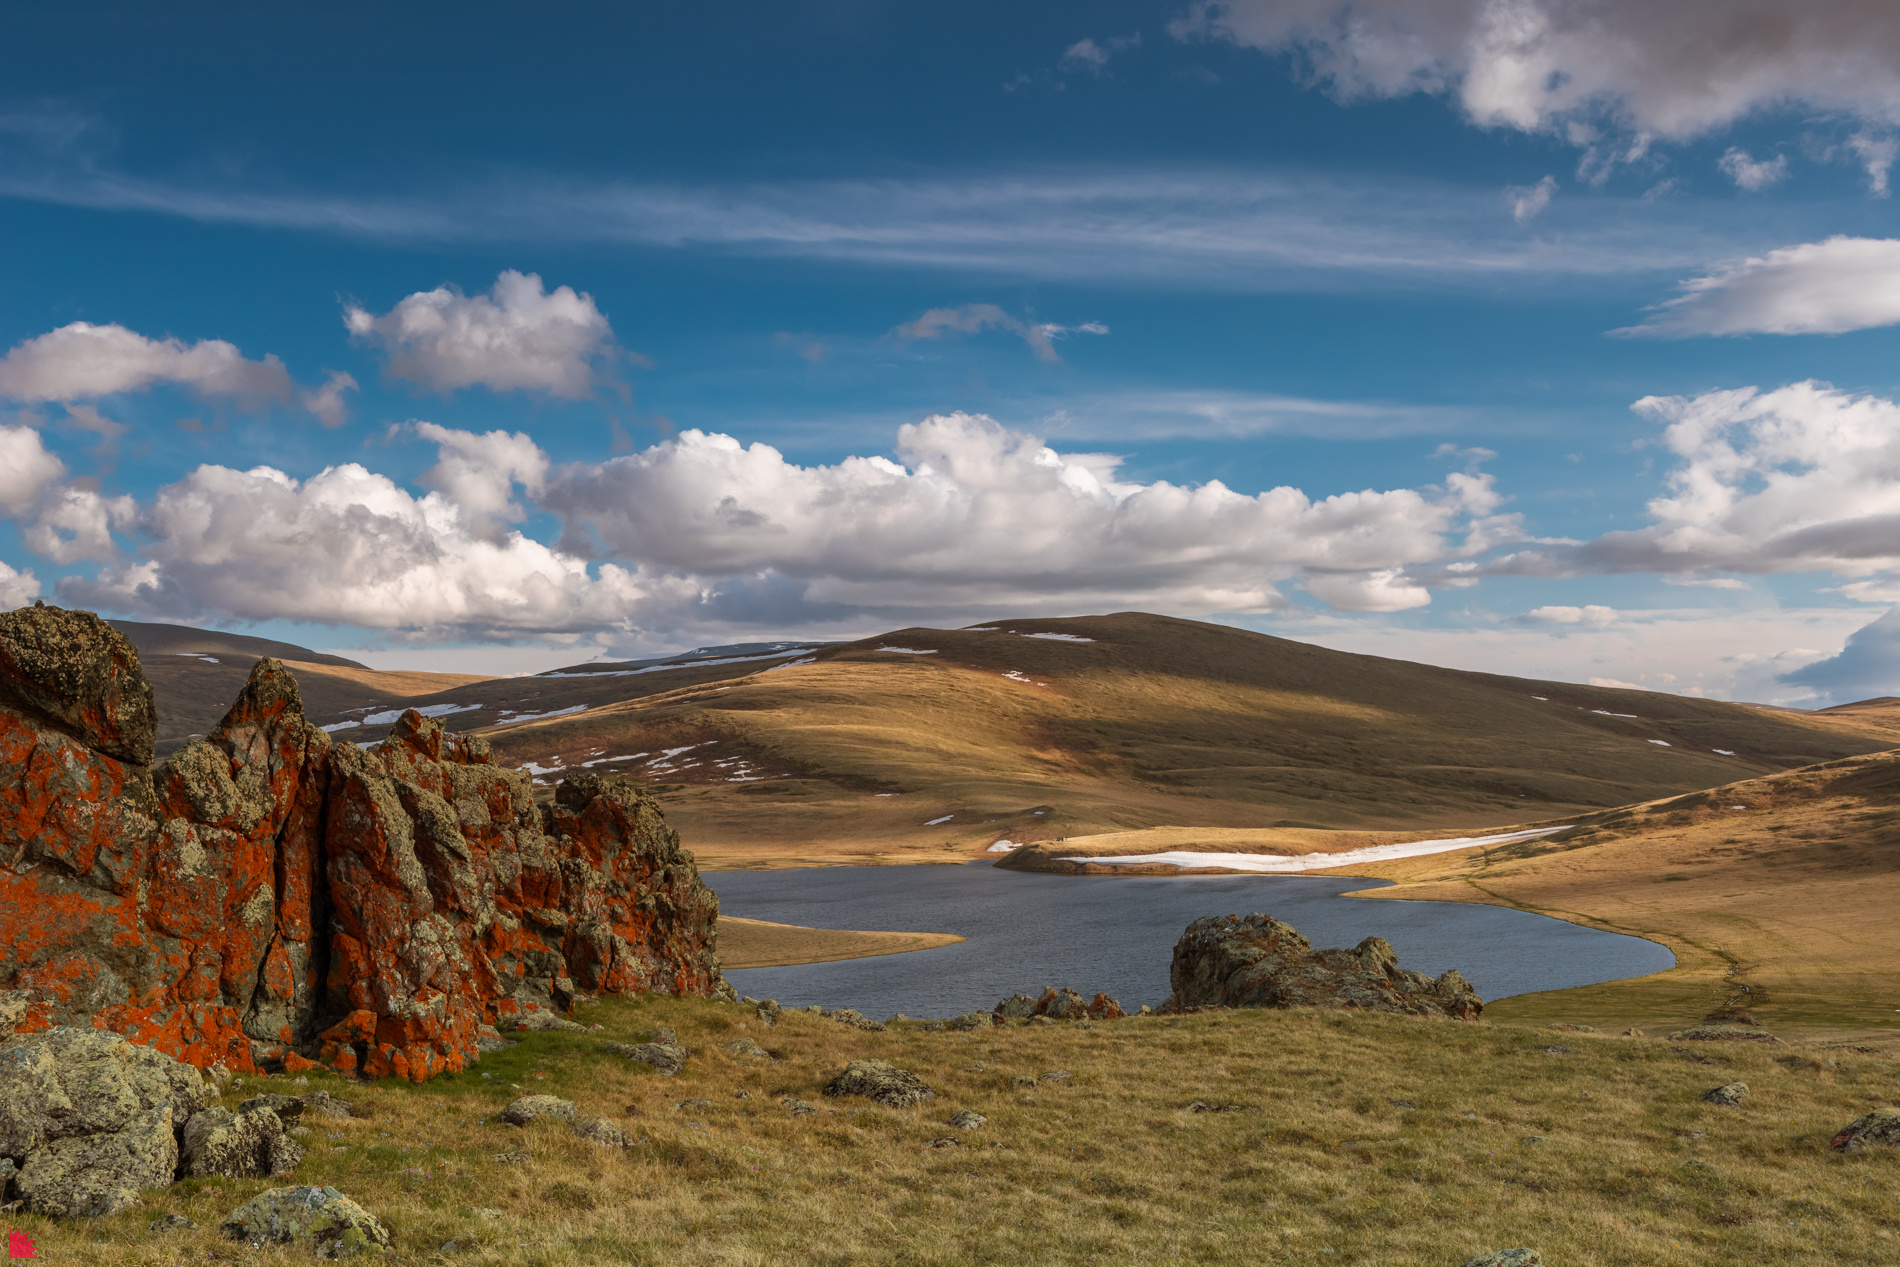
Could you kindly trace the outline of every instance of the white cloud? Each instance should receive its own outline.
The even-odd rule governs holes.
[[[40,595],[40,585],[31,570],[17,570],[0,561],[0,611],[12,610],[30,603]]]
[[[389,374],[443,394],[468,386],[484,386],[497,391],[525,390],[573,400],[589,396],[603,380],[598,366],[615,352],[611,327],[590,296],[565,285],[546,293],[540,275],[502,271],[488,295],[467,296],[449,285],[409,295],[380,317],[354,304],[346,309],[345,322],[352,336],[376,346],[387,355]]]
[[[150,544],[142,561],[100,570],[96,579],[67,577],[58,586],[62,597],[92,606],[175,619],[303,620],[448,637],[509,638],[612,627],[653,593],[623,569],[610,566],[591,576],[585,562],[513,533],[488,541],[470,531],[473,517],[440,492],[416,498],[385,477],[348,463],[300,481],[268,466],[242,471],[202,465],[181,481],[161,488],[139,519]],[[479,479],[443,483],[474,489],[485,506]]]
[[[1418,92],[1453,94],[1473,123],[1561,135],[1579,145],[1601,146],[1601,125],[1634,137],[1626,152],[1639,155],[1649,136],[1677,140],[1708,133],[1770,107],[1790,106],[1878,123],[1900,121],[1900,27],[1878,0],[1671,0],[1597,0],[1586,5],[1555,0],[1202,0],[1174,29],[1177,36],[1209,35],[1269,51],[1293,50],[1316,78],[1341,98],[1396,97]]]
[[[1900,144],[1891,136],[1885,136],[1863,131],[1852,135],[1847,142],[1849,148],[1861,161],[1867,173],[1869,190],[1874,196],[1883,197],[1888,196],[1890,171],[1900,152]]]
[[[502,524],[518,522],[526,515],[513,490],[520,484],[530,498],[540,495],[550,466],[547,456],[526,433],[494,431],[479,435],[422,422],[415,424],[419,435],[438,445],[439,461],[418,480],[422,485],[439,493],[457,507],[472,536],[497,544],[506,536]]]
[[[326,381],[316,389],[309,389],[300,393],[300,403],[327,428],[338,428],[347,421],[348,410],[343,398],[343,392],[357,390],[358,384],[352,375],[341,371],[326,371]]]
[[[123,531],[137,523],[138,506],[130,496],[108,498],[89,488],[67,486],[45,493],[32,519],[26,523],[22,535],[29,550],[62,565],[83,561],[109,561],[119,558],[121,552],[112,535],[115,529]]]
[[[1618,612],[1611,607],[1598,605],[1575,606],[1547,605],[1526,611],[1518,620],[1527,625],[1581,625],[1595,627],[1607,626],[1618,619]]]
[[[1758,192],[1782,181],[1788,174],[1787,155],[1778,155],[1771,160],[1754,160],[1748,152],[1738,147],[1730,147],[1718,162],[1718,168],[1740,188],[1752,192]]]
[[[1711,392],[1693,397],[1648,397],[1635,403],[1635,411],[1665,425],[1663,444],[1680,462],[1668,475],[1669,494],[1648,503],[1654,523],[1642,529],[1611,533],[1581,545],[1517,554],[1484,565],[1485,574],[1565,575],[1580,572],[1655,572],[1667,574],[1821,572],[1864,578],[1900,568],[1900,404],[1878,397],[1853,395],[1817,382],[1804,382],[1765,393],[1753,388]]]
[[[149,339],[121,326],[76,322],[17,344],[0,362],[0,396],[27,402],[75,401],[140,390],[162,383],[180,384],[207,396],[230,396],[249,400],[290,399],[292,382],[282,362],[273,354],[256,361],[246,359],[235,345],[213,338],[189,344],[175,338]]]
[[[1834,704],[1879,696],[1900,695],[1900,608],[1896,608],[1849,635],[1840,653],[1783,674],[1780,681],[1790,685],[1812,689]]]
[[[1506,202],[1510,205],[1513,217],[1519,225],[1526,224],[1547,209],[1558,188],[1558,183],[1554,176],[1547,175],[1532,186],[1510,186],[1505,189]]]
[[[988,328],[1002,329],[1022,338],[1039,360],[1052,361],[1060,360],[1053,341],[1073,333],[1104,335],[1109,333],[1108,326],[1093,321],[1074,326],[1066,326],[1052,323],[1031,323],[1015,317],[994,304],[968,304],[953,308],[935,308],[928,310],[911,322],[896,327],[891,333],[902,339],[934,340],[952,333],[976,333]]]
[[[1140,44],[1142,35],[1137,33],[1129,36],[1110,38],[1100,42],[1090,38],[1084,38],[1067,47],[1058,66],[1065,71],[1085,70],[1096,75],[1104,74],[1113,55]]]
[[[1505,531],[1489,476],[1454,475],[1438,497],[1407,489],[1348,493],[1317,500],[1286,486],[1248,497],[1216,482],[1196,488],[1122,482],[1112,456],[1057,453],[1032,436],[1007,430],[983,417],[960,414],[930,418],[899,430],[898,463],[882,457],[850,458],[834,466],[797,467],[769,446],[691,431],[639,454],[555,471],[541,504],[567,522],[570,548],[701,575],[770,571],[801,579],[813,600],[858,606],[1041,603],[1141,603],[1197,612],[1267,610],[1282,602],[1272,582],[1303,576],[1307,588],[1340,605],[1378,609],[1415,605],[1423,594],[1394,570],[1468,549],[1447,539],[1457,531]]]
[[[1683,294],[1658,306],[1655,317],[1615,334],[1678,337],[1704,335],[1840,333],[1900,323],[1900,240],[1835,236],[1819,242],[1781,248],[1682,283]]]
[[[61,460],[46,449],[39,432],[30,427],[0,425],[0,516],[13,517],[25,515],[37,504],[43,492],[63,478],[67,469]]]

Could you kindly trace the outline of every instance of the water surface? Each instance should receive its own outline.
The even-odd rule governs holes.
[[[1403,966],[1435,976],[1455,966],[1487,1001],[1520,993],[1564,988],[1654,973],[1675,966],[1673,954],[1656,943],[1505,908],[1472,904],[1343,898],[1340,893],[1384,886],[1385,882],[1360,878],[1253,875],[1191,876],[1059,876],[1001,870],[984,861],[965,865],[824,868],[704,874],[727,915],[815,927],[958,933],[968,941],[936,949],[825,964],[734,970],[726,973],[740,993],[796,1006],[854,1007],[879,1020],[894,1013],[943,1017],[990,1007],[1011,994],[1067,985],[1088,994],[1104,990],[1130,1010],[1166,998],[1171,950],[1189,921],[1207,915],[1268,913],[1292,925],[1319,947],[1350,946],[1373,934],[1392,942]]]

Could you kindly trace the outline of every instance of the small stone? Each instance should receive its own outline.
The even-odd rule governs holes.
[[[1900,1109],[1890,1107],[1873,1111],[1855,1120],[1834,1137],[1829,1146],[1835,1151],[1856,1152],[1869,1143],[1900,1147]]]
[[[723,1049],[736,1056],[754,1058],[771,1059],[770,1053],[750,1038],[741,1038],[722,1045]]]
[[[750,1099],[750,1092],[743,1090],[737,1090],[733,1092],[733,1098],[738,1099]]]
[[[153,1220],[148,1226],[148,1231],[157,1233],[194,1228],[198,1226],[197,1222],[181,1214],[171,1214],[159,1219]]]
[[[931,1141],[928,1146],[933,1149],[959,1146],[961,1141],[951,1137],[942,1137]]]
[[[492,1159],[501,1165],[528,1165],[532,1160],[531,1154],[512,1151],[495,1154]]]
[[[816,1115],[819,1111],[815,1106],[801,1099],[788,1097],[782,1100],[782,1105],[788,1109],[793,1116],[799,1116]]]
[[[355,1103],[337,1098],[324,1091],[319,1090],[300,1097],[305,1112],[322,1117],[337,1119],[345,1119],[363,1116]]]
[[[470,1213],[476,1217],[494,1220],[505,1217],[505,1212],[499,1208],[481,1207],[472,1207]]]
[[[1497,1251],[1469,1258],[1462,1267],[1542,1267],[1544,1261],[1536,1250],[1527,1248],[1516,1248]]]
[[[952,1018],[948,1023],[950,1028],[965,1032],[993,1026],[996,1019],[994,1013],[971,1012]]]
[[[988,1118],[969,1109],[963,1109],[953,1115],[948,1121],[948,1125],[960,1130],[970,1130],[979,1128],[987,1123]]]
[[[1025,1023],[1026,1025],[1040,1027],[1054,1026],[1057,1023],[1046,1016],[1039,1015],[1030,1017]]]
[[[1713,1088],[1705,1092],[1702,1097],[1704,1101],[1715,1105],[1730,1106],[1739,1105],[1750,1092],[1746,1083],[1736,1082]]]
[[[219,1229],[227,1238],[257,1244],[303,1244],[313,1249],[318,1258],[339,1259],[362,1253],[378,1253],[391,1248],[391,1238],[385,1227],[364,1208],[331,1187],[299,1186],[268,1190],[228,1214]]]
[[[872,1032],[883,1032],[887,1028],[884,1024],[870,1020],[853,1008],[824,1010],[821,1014],[828,1019],[861,1030]]]
[[[669,1045],[680,1045],[677,1033],[672,1027],[656,1027],[639,1032],[636,1036],[647,1042]]]
[[[516,1031],[529,1032],[563,1031],[586,1032],[586,1026],[566,1019],[547,1011],[533,1011],[522,1015],[515,1023],[513,1027]]]
[[[1065,1081],[1071,1078],[1072,1074],[1066,1070],[1057,1069],[1045,1072],[1039,1076],[1042,1081],[1055,1082]]]
[[[584,1117],[576,1120],[572,1132],[578,1137],[603,1146],[625,1149],[629,1143],[629,1138],[622,1129],[615,1124],[603,1118]]]
[[[677,1075],[683,1068],[690,1055],[688,1048],[675,1044],[650,1042],[637,1044],[608,1043],[603,1046],[603,1050],[635,1062],[647,1064],[662,1074],[669,1076]]]
[[[1027,1075],[1017,1075],[1012,1077],[1010,1085],[1014,1088],[1032,1088],[1037,1085],[1037,1081],[1034,1077]]]
[[[572,1122],[576,1113],[576,1107],[572,1102],[550,1095],[538,1094],[519,1097],[508,1105],[499,1115],[500,1120],[514,1126],[521,1127],[538,1118],[549,1117]]]
[[[1394,1107],[1405,1109],[1416,1109],[1417,1105],[1409,1100],[1395,1099],[1389,1099],[1388,1103]]]
[[[679,1101],[674,1106],[675,1111],[691,1111],[712,1106],[712,1100],[695,1098]]]
[[[259,1108],[271,1110],[287,1127],[302,1114],[305,1106],[303,1098],[276,1094],[267,1094],[253,1097],[242,1102],[237,1110],[240,1115]]]
[[[822,1089],[826,1096],[865,1096],[888,1107],[904,1107],[918,1103],[933,1096],[933,1090],[914,1074],[900,1069],[882,1060],[851,1061],[845,1069]]]

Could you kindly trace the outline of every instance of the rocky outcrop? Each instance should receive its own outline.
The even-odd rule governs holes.
[[[201,1068],[307,1068],[314,1059],[341,1071],[422,1079],[464,1066],[501,1043],[497,1031],[601,993],[729,994],[712,951],[717,903],[648,794],[587,774],[563,782],[552,806],[536,806],[527,776],[493,765],[484,740],[454,736],[412,711],[372,750],[333,742],[305,719],[295,680],[276,660],[260,659],[241,695],[214,731],[152,770],[153,703],[130,643],[90,614],[37,606],[0,615],[0,1022],[30,1033],[67,1023],[113,1030]]]
[[[1830,1147],[1835,1151],[1854,1152],[1871,1143],[1900,1147],[1900,1109],[1890,1107],[1875,1110],[1857,1119],[1846,1127],[1831,1140]]]
[[[57,1217],[109,1215],[135,1204],[140,1190],[171,1184],[180,1163],[178,1134],[213,1095],[211,1084],[198,1070],[108,1031],[59,1027],[40,1034],[17,1037],[0,1046],[0,1155],[16,1173],[13,1188],[28,1210]]]
[[[1282,1008],[1300,1006],[1361,1009],[1478,1020],[1483,1002],[1455,969],[1435,979],[1398,966],[1396,951],[1383,939],[1370,936],[1353,949],[1312,950],[1310,942],[1292,927],[1267,915],[1206,917],[1190,924],[1174,949],[1170,977],[1173,993],[1162,1010],[1172,1012],[1216,1006]]]

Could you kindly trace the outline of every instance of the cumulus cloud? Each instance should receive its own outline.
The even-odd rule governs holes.
[[[1635,411],[1664,425],[1663,444],[1680,462],[1668,475],[1669,494],[1648,503],[1654,522],[1643,529],[1611,533],[1584,544],[1516,554],[1483,565],[1486,574],[1564,575],[1579,572],[1739,573],[1818,572],[1866,578],[1900,567],[1900,404],[1879,397],[1851,394],[1812,380],[1765,393],[1749,387],[1685,397],[1647,397],[1635,404]]]
[[[0,395],[23,402],[66,402],[146,389],[159,384],[180,384],[207,396],[228,396],[257,401],[289,399],[292,388],[288,371],[274,354],[250,361],[228,341],[209,339],[188,344],[178,338],[150,339],[122,326],[76,322],[18,344],[0,362]]]
[[[421,476],[420,484],[439,493],[458,509],[471,535],[494,544],[503,540],[505,524],[521,521],[526,513],[513,492],[520,484],[531,498],[540,495],[549,469],[548,456],[523,432],[509,433],[498,430],[479,435],[424,422],[416,424],[417,433],[438,445],[438,462]]]
[[[1547,175],[1532,186],[1510,186],[1505,189],[1506,200],[1517,223],[1526,224],[1547,209],[1558,188],[1558,183],[1554,176]]]
[[[1786,178],[1788,171],[1787,155],[1778,155],[1771,160],[1755,160],[1746,150],[1731,146],[1718,161],[1718,168],[1740,188],[1752,192],[1757,192],[1770,187]]]
[[[603,382],[600,365],[616,351],[609,322],[590,296],[563,285],[548,293],[539,275],[502,271],[489,294],[468,296],[450,285],[411,294],[379,317],[356,305],[347,307],[344,320],[352,336],[381,350],[387,356],[389,374],[445,395],[463,387],[484,386],[497,391],[523,390],[571,400],[588,397]]]
[[[326,381],[317,388],[303,391],[300,395],[300,401],[305,409],[318,419],[325,427],[335,429],[347,422],[348,410],[342,393],[358,390],[358,385],[353,375],[340,371],[327,371]]]
[[[0,425],[0,516],[15,517],[27,514],[39,501],[43,492],[60,481],[66,474],[65,463],[46,449],[40,433],[31,427]]]
[[[40,585],[31,570],[17,570],[0,561],[0,611],[12,610],[30,603],[40,595]]]
[[[113,536],[114,529],[123,531],[137,524],[138,506],[130,496],[107,497],[90,488],[66,486],[45,493],[32,519],[26,523],[22,535],[29,550],[62,565],[83,561],[112,561],[122,554]]]
[[[1599,605],[1574,606],[1548,605],[1532,609],[1522,614],[1519,619],[1523,624],[1552,626],[1573,625],[1600,627],[1614,623],[1618,617],[1617,611],[1611,607]]]
[[[1177,36],[1219,38],[1271,52],[1292,51],[1313,77],[1342,99],[1396,97],[1418,92],[1452,95],[1477,125],[1559,134],[1580,145],[1601,148],[1603,126],[1635,138],[1619,146],[1623,157],[1639,157],[1650,137],[1679,140],[1710,132],[1768,107],[1789,106],[1886,125],[1900,118],[1900,27],[1870,0],[1810,0],[1795,6],[1780,0],[1600,0],[1586,4],[1559,0],[1201,0],[1172,28]]]
[[[1436,498],[1415,490],[1346,493],[1318,500],[1287,486],[1249,496],[1216,482],[1196,488],[1122,481],[1112,456],[1058,453],[1033,436],[1005,429],[988,418],[955,413],[901,428],[897,460],[859,456],[831,466],[796,466],[771,447],[692,431],[638,454],[554,472],[541,503],[567,523],[569,548],[706,575],[772,571],[806,580],[815,600],[867,605],[1049,600],[1144,602],[1203,612],[1271,609],[1283,602],[1273,582],[1296,578],[1324,601],[1361,610],[1390,610],[1426,602],[1426,594],[1398,569],[1468,549],[1448,536],[1496,525],[1496,494],[1488,476],[1456,476]]]
[[[1849,636],[1840,653],[1781,675],[1782,683],[1810,688],[1832,703],[1843,703],[1871,697],[1900,694],[1900,608],[1894,608]]]
[[[1611,333],[1671,337],[1704,335],[1840,333],[1900,323],[1900,240],[1834,236],[1823,241],[1781,248],[1684,282],[1681,295],[1658,306],[1655,316],[1636,326]]]
[[[1016,317],[994,304],[969,304],[951,308],[935,308],[928,310],[911,322],[897,327],[891,332],[901,339],[938,339],[954,333],[975,333],[990,328],[999,328],[1021,337],[1039,359],[1052,362],[1060,359],[1054,347],[1054,340],[1073,334],[1105,335],[1111,332],[1106,325],[1093,321],[1074,326],[1067,326],[1051,323],[1030,323]]]

